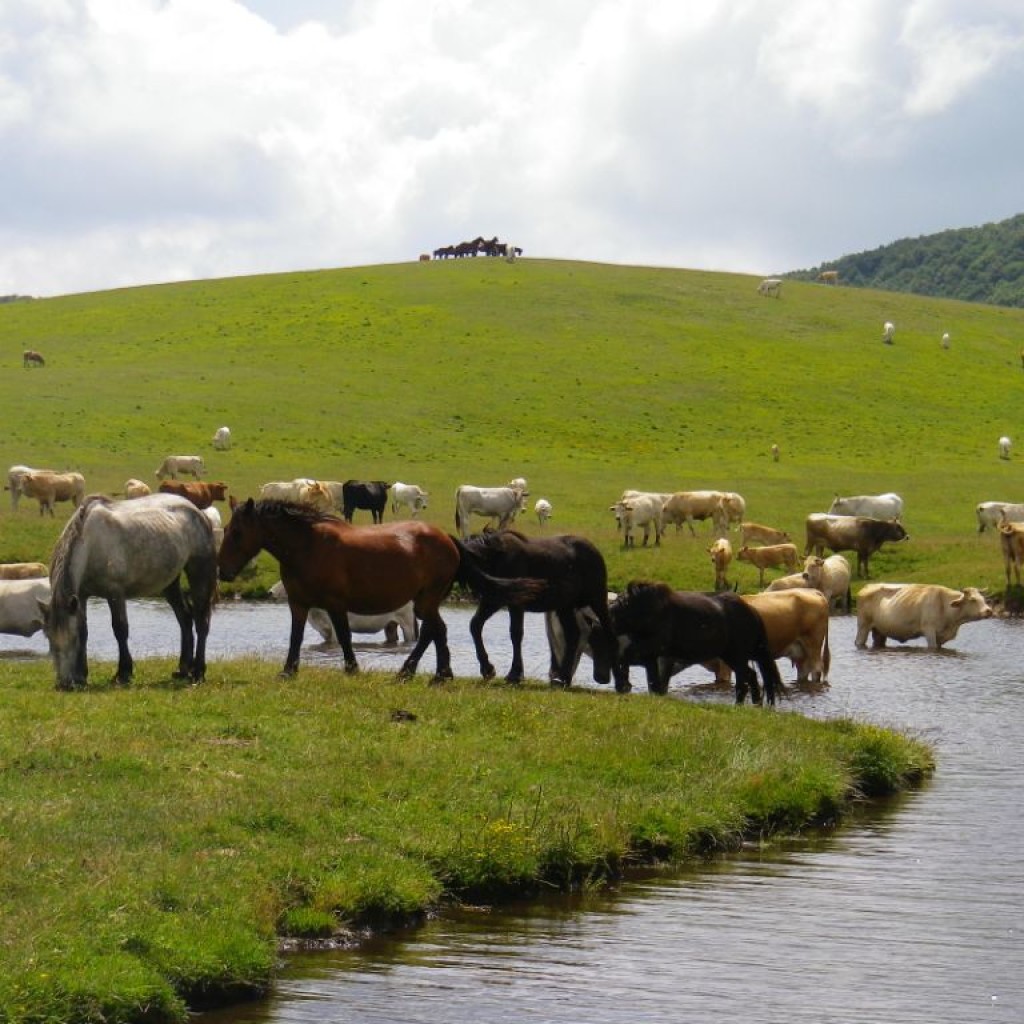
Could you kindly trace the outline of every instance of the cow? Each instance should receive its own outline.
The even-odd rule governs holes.
[[[818,278],[819,281],[825,284],[834,285],[838,284],[839,276],[839,271],[835,270],[824,270],[819,273]]]
[[[45,359],[38,351],[32,350],[25,350],[23,353],[23,367],[28,368],[35,366],[40,367],[45,366]]]
[[[797,589],[812,589],[806,575],[806,571],[798,571],[798,572],[786,575],[773,580],[765,589],[765,593]]]
[[[25,637],[29,637],[45,627],[45,610],[49,605],[51,597],[50,582],[48,578],[28,578],[30,579],[0,580],[0,633]]]
[[[226,426],[222,426],[216,430],[212,438],[212,445],[215,450],[229,450],[231,447],[231,434],[230,429]]]
[[[391,487],[391,508],[393,516],[398,516],[400,506],[405,506],[410,510],[412,518],[416,518],[420,512],[428,507],[427,499],[429,494],[417,485],[395,482]]]
[[[347,613],[350,629],[355,633],[371,634],[384,630],[386,643],[397,644],[400,629],[403,642],[411,642],[417,639],[419,635],[418,623],[413,610],[412,602],[408,602],[397,610],[377,615],[361,615],[351,612]],[[327,613],[323,609],[310,607],[308,621],[321,636],[324,644],[337,644],[337,638]],[[287,595],[282,581],[278,581],[269,589],[270,596],[277,601],[287,601]]]
[[[848,560],[842,554],[834,554],[826,558],[811,555],[806,558],[802,575],[806,585],[821,592],[828,599],[830,608],[835,607],[848,613],[851,606],[851,594],[850,590],[851,570]]]
[[[175,480],[179,474],[187,474],[198,480],[205,472],[205,464],[203,458],[197,455],[166,456],[154,475],[161,480],[168,478]]]
[[[197,481],[191,482],[165,481],[160,484],[159,491],[165,493],[177,494],[189,500],[201,510],[208,508],[216,501],[227,501],[227,485],[223,482],[207,482]]]
[[[742,598],[756,611],[763,621],[769,646],[775,658],[788,657],[797,669],[797,683],[821,683],[827,681],[831,660],[828,641],[829,607],[827,599],[820,593],[805,588],[786,591],[746,595]]]
[[[370,481],[348,480],[342,484],[342,512],[345,520],[351,523],[357,509],[370,510],[373,524],[381,523],[388,498],[388,492],[391,485],[383,481]]]
[[[780,446],[776,443],[772,443],[770,447],[770,451],[772,458],[774,462],[778,462],[780,459]]]
[[[634,493],[628,497],[624,497],[610,507],[616,518],[618,527],[623,533],[623,545],[627,548],[635,546],[634,529],[643,528],[643,545],[647,546],[652,526],[654,531],[654,545],[659,547],[663,530],[662,512],[663,508],[661,495],[650,493]]]
[[[81,503],[85,496],[85,483],[83,475],[77,472],[57,473],[47,470],[37,470],[24,475],[20,482],[20,490],[24,496],[37,499],[39,503],[40,516],[47,512],[54,517],[54,504],[61,501],[70,501],[75,508]]]
[[[813,513],[806,518],[806,541],[805,556],[813,553],[823,557],[826,548],[837,553],[850,550],[857,552],[857,575],[863,578],[870,578],[869,567],[870,556],[886,542],[895,542],[910,539],[904,528],[896,519],[879,520],[870,517],[834,515],[822,513]]]
[[[934,584],[911,584],[879,583],[866,585],[858,594],[857,607],[858,626],[855,644],[859,649],[865,647],[870,634],[873,648],[884,647],[888,638],[903,643],[913,639],[924,638],[929,648],[937,650],[955,637],[963,624],[991,618],[993,613],[981,592],[973,587],[956,590]]]
[[[48,577],[49,571],[47,566],[40,562],[14,562],[10,563],[0,563],[0,580],[15,580]]]
[[[497,529],[502,530],[508,528],[522,509],[523,499],[527,494],[517,486],[493,487],[482,488],[471,485],[462,485],[457,488],[455,499],[455,524],[463,540],[468,540],[470,536],[470,517],[474,514],[487,518],[498,520]]]
[[[944,332],[941,338],[941,346],[944,350],[948,350],[950,347],[950,335],[948,332]]]
[[[535,502],[534,511],[538,519],[538,523],[542,529],[552,517],[552,507],[551,502],[544,498],[540,498]]]
[[[220,513],[214,504],[202,509],[203,513],[210,522],[213,529],[215,545],[215,549],[219,551],[223,539],[224,533],[223,521]]]
[[[887,492],[879,495],[861,495],[842,497],[836,494],[828,510],[829,515],[865,516],[878,519],[902,519],[904,507],[903,499],[897,493]]]
[[[517,477],[510,480],[506,486],[518,490],[521,494],[519,511],[526,511],[526,498],[529,494],[526,477]]]
[[[1011,439],[1007,436],[1001,436],[998,441],[999,457],[1003,459],[1009,459],[1011,451]]]
[[[718,538],[708,549],[715,574],[714,588],[716,592],[729,589],[729,585],[726,575],[728,567],[732,560],[733,554],[731,543],[727,538]]]
[[[263,484],[260,489],[260,499],[266,499],[288,501],[318,508],[324,511],[331,511],[334,507],[332,496],[324,482],[308,478],[297,478],[291,481],[273,481]]]
[[[124,496],[128,499],[134,499],[146,496],[152,493],[148,484],[136,478],[129,478],[124,485]]]
[[[796,569],[798,558],[798,552],[795,544],[789,543],[760,546],[742,546],[736,554],[737,560],[749,562],[759,570],[759,587],[764,588],[764,573],[766,569],[784,567],[792,571]]]
[[[740,523],[741,544],[745,546],[757,543],[769,545],[787,543],[791,541],[791,537],[786,531],[750,521]]]
[[[765,278],[759,285],[757,291],[760,296],[765,297],[771,296],[772,297],[780,298],[782,281],[778,278]]]
[[[744,498],[736,492],[726,492],[714,490],[702,490],[700,491],[679,491],[668,496],[664,502],[663,519],[666,524],[675,523],[678,532],[684,522],[689,528],[692,536],[697,536],[693,524],[695,520],[711,519],[717,528],[725,530],[730,523],[740,523],[745,513],[746,504]]]
[[[998,528],[1001,519],[1011,522],[1024,522],[1024,503],[1014,503],[994,501],[980,502],[976,507],[976,516],[978,523],[978,533],[984,532],[987,527]]]
[[[1017,586],[1021,584],[1021,567],[1024,562],[1024,525],[1003,520],[999,524],[1000,539],[1006,577],[1007,587],[1011,584],[1011,569],[1015,574]]]
[[[28,466],[19,464],[10,466],[8,472],[8,483],[7,488],[10,492],[12,513],[17,511],[19,502],[21,495],[21,480],[28,474],[37,471]]]
[[[886,321],[883,326],[883,343],[890,345],[894,343],[895,326],[892,322]]]

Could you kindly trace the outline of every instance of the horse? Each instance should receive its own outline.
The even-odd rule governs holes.
[[[87,685],[87,598],[106,598],[119,653],[115,682],[129,684],[134,666],[128,647],[127,598],[163,595],[173,610],[181,631],[179,662],[175,677],[200,682],[205,676],[205,650],[216,587],[216,557],[212,527],[202,512],[186,499],[174,495],[154,494],[126,502],[114,502],[101,495],[89,495],[68,521],[53,550],[50,573],[51,599],[46,615],[46,630],[56,671],[57,688],[64,691]],[[187,596],[182,592],[181,577],[184,572],[190,588]]]
[[[578,609],[590,608],[600,627],[591,633],[591,642],[604,646],[595,661],[595,678],[600,684],[609,682],[609,665],[615,671],[616,689],[621,689],[621,672],[618,659],[611,656],[612,625],[608,613],[606,564],[598,548],[585,538],[569,534],[534,539],[514,530],[477,534],[465,541],[453,537],[462,558],[456,580],[467,584],[478,593],[479,605],[469,624],[482,676],[491,679],[496,671],[487,655],[482,636],[483,626],[505,604],[499,594],[482,592],[474,583],[472,574],[481,572],[493,577],[544,580],[546,584],[529,603],[509,606],[509,627],[514,659],[505,680],[517,684],[523,677],[522,642],[525,612],[554,612],[567,641],[558,657],[552,646],[549,678],[553,685],[570,686],[578,659],[580,627],[576,613]]]
[[[232,515],[225,530],[218,559],[220,579],[232,581],[245,564],[261,550],[267,550],[278,562],[291,613],[290,643],[281,675],[291,677],[298,671],[300,646],[311,607],[326,610],[343,651],[346,672],[358,672],[347,612],[368,615],[387,613],[411,600],[416,617],[422,622],[418,640],[398,673],[403,679],[413,675],[427,646],[433,643],[436,654],[435,682],[452,678],[446,626],[440,612],[440,604],[448,594],[459,567],[459,551],[442,529],[414,520],[360,527],[308,506],[282,500],[249,498],[245,503],[231,502]]]
[[[691,665],[721,659],[735,674],[736,703],[743,703],[749,689],[752,703],[761,704],[761,694],[755,673],[748,663],[754,661],[758,665],[768,703],[774,705],[776,691],[783,690],[781,678],[767,639],[764,623],[754,608],[732,592],[708,594],[672,590],[667,584],[633,580],[617,599],[610,603],[609,612],[615,635],[628,638],[624,655],[626,682],[630,663],[645,666],[649,691],[658,694],[666,694],[671,673]]]
[[[25,350],[23,353],[23,366],[27,368],[34,366],[45,366],[45,359],[38,351],[32,350]]]

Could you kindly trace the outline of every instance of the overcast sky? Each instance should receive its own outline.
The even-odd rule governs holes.
[[[802,268],[901,238],[996,221],[1024,211],[1024,3],[1017,0],[626,0],[0,0],[0,294],[50,295],[164,281],[405,261],[445,244],[481,235],[514,242],[532,256],[763,273]]]

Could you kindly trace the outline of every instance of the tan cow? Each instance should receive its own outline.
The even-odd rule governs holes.
[[[990,618],[993,613],[981,592],[973,587],[957,590],[934,584],[899,584],[880,583],[865,585],[858,594],[857,607],[858,628],[855,644],[858,648],[864,648],[870,634],[873,647],[884,647],[887,639],[903,642],[924,637],[930,649],[938,649],[956,636],[962,624]]]
[[[17,562],[0,564],[0,580],[15,580],[48,577],[49,573],[48,567],[44,563],[38,562]]]
[[[83,475],[77,472],[57,473],[46,470],[37,470],[22,477],[20,484],[21,493],[27,497],[38,499],[41,515],[47,512],[54,516],[54,503],[62,501],[71,501],[76,508],[85,497],[85,483]]]
[[[1002,519],[998,527],[1000,534],[1001,550],[1004,562],[1007,586],[1011,584],[1011,569],[1015,574],[1016,582],[1019,587],[1021,580],[1021,566],[1024,561],[1024,525]]]
[[[160,484],[159,491],[163,493],[177,494],[189,500],[201,510],[211,507],[215,501],[227,501],[227,484],[220,481],[214,482],[192,481],[165,481]]]
[[[728,567],[732,560],[733,552],[730,541],[726,538],[718,538],[708,549],[715,572],[715,580],[714,587],[715,591],[725,590],[730,588],[726,575]]]
[[[124,485],[124,496],[128,499],[134,499],[146,496],[151,493],[151,489],[148,484],[136,478],[129,478]]]
[[[740,524],[741,544],[745,546],[757,543],[767,545],[787,543],[791,541],[791,537],[786,531],[750,521],[745,521]]]
[[[784,567],[792,571],[796,569],[799,557],[796,546],[791,543],[783,543],[758,547],[746,546],[741,547],[736,556],[738,560],[749,562],[759,570],[759,587],[764,588],[764,573],[766,569]]]
[[[822,592],[829,601],[830,608],[835,606],[846,612],[850,611],[851,597],[850,593],[851,567],[848,560],[842,554],[835,554],[825,558],[810,555],[805,559],[803,576],[809,586]]]

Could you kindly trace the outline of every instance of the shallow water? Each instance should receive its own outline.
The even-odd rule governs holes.
[[[321,1021],[394,1022],[620,1022],[702,1020],[740,1024],[839,1021],[957,1024],[985,1020],[1024,1021],[1024,710],[1024,621],[1002,620],[967,625],[946,652],[929,652],[917,643],[881,651],[856,651],[853,618],[833,618],[831,686],[814,691],[791,691],[777,712],[823,717],[848,716],[912,730],[935,745],[940,769],[928,786],[827,836],[717,863],[697,872],[630,881],[609,895],[552,899],[519,908],[466,910],[359,950],[292,957],[272,999],[206,1018],[207,1024]],[[227,605],[218,609],[210,637],[211,658],[251,653],[283,662],[289,619],[284,606]],[[160,605],[143,601],[129,611],[135,656],[175,654],[175,626]],[[446,612],[456,674],[476,674],[465,608]],[[708,685],[708,673],[692,668],[672,681],[675,699],[729,701],[729,693]],[[544,678],[548,665],[541,621],[528,615],[525,660],[529,674]],[[499,673],[508,669],[507,618],[499,613],[484,633]],[[363,643],[358,654],[365,667],[398,667],[408,650]],[[114,657],[104,607],[91,612],[91,658]],[[45,657],[45,642],[0,636],[0,656]],[[338,649],[317,647],[310,631],[302,657],[308,663],[341,664]],[[635,691],[647,700],[639,673],[633,672]],[[421,667],[433,671],[433,654],[428,650]]]

